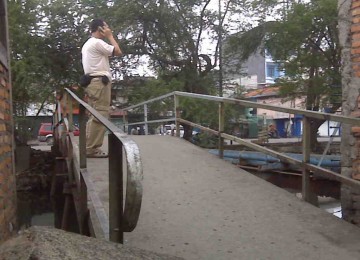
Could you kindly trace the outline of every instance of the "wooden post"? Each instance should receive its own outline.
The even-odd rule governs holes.
[[[124,109],[123,112],[123,122],[124,126],[123,129],[124,133],[126,133],[127,135],[128,131],[127,121]],[[128,111],[125,112],[128,113]]]
[[[66,164],[65,159],[64,157],[56,157],[55,160],[55,169],[52,174],[51,184],[50,195],[52,197],[59,194],[56,194],[57,189],[56,191],[57,186],[58,176],[67,176],[67,171],[65,165]],[[61,191],[60,195],[62,193]]]
[[[65,109],[63,105],[62,99],[60,99],[58,105],[59,103],[57,111],[57,120],[59,120],[55,123],[58,123],[62,118],[62,114],[66,112],[62,111]],[[64,98],[65,101],[65,96],[67,95],[64,95],[63,99]]]
[[[224,116],[225,112],[224,107],[224,102],[220,102],[219,105],[219,157],[222,158],[224,157],[224,139],[225,138],[221,137],[221,133],[225,132],[224,131]]]
[[[87,193],[87,189],[86,184],[82,175],[81,173],[80,176],[80,189],[79,194],[80,214],[80,221],[79,225],[80,233],[83,235],[88,235],[89,233],[87,220],[88,210],[87,204],[88,200]]]
[[[73,130],[73,101],[71,97],[70,97],[68,93],[65,94],[68,96],[67,101],[68,114],[69,124],[69,129],[67,129],[68,132],[72,132]]]
[[[148,117],[148,113],[147,104],[144,104],[144,120],[145,124],[144,129],[145,127],[144,131],[145,129],[145,135],[148,135],[148,122],[147,124]]]
[[[61,118],[62,118],[66,117],[67,113],[68,98],[69,98],[67,93],[66,92],[63,96],[62,110],[61,108],[62,115]]]
[[[123,243],[123,230],[122,226],[123,218],[123,147],[121,142],[116,138],[114,134],[110,134],[108,137],[109,153],[109,236],[111,241],[119,243]]]
[[[66,194],[65,196],[65,200],[63,212],[61,224],[61,229],[64,230],[68,231],[69,225],[69,219],[71,203],[71,199],[72,199],[70,194]]]
[[[179,101],[179,97],[176,95],[174,95],[174,106],[175,116],[176,132],[176,136],[179,137],[180,137],[180,124],[178,120],[179,117],[180,119],[180,114]]]
[[[305,115],[303,118],[303,127],[302,144],[303,162],[305,163],[309,163],[310,159],[310,120]],[[310,178],[310,171],[304,168],[302,170],[302,199],[308,202],[311,202]]]
[[[85,112],[85,108],[83,105],[79,104],[79,130],[80,134],[79,139],[79,155],[80,159],[79,160],[80,168],[82,168],[82,169],[87,167],[86,156],[86,123]]]

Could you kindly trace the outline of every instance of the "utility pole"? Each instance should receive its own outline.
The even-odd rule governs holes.
[[[221,4],[221,0],[219,0],[218,5],[219,3],[218,9],[219,7],[219,18],[218,16],[219,24],[218,34],[219,46],[219,96],[222,97],[223,95],[223,80],[222,61],[222,23]]]

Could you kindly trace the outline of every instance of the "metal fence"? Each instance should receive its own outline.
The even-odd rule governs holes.
[[[93,232],[95,237],[101,237],[116,242],[123,243],[123,232],[131,232],[136,226],[140,212],[142,197],[142,187],[143,171],[139,149],[135,142],[132,140],[117,127],[85,102],[69,89],[65,89],[64,97],[58,101],[56,112],[54,116],[55,134],[55,143],[66,159],[68,171],[68,182],[73,186],[72,190],[80,231],[80,233],[90,206],[90,216],[93,227]],[[90,113],[109,130],[108,140],[109,154],[108,160],[109,168],[109,217],[107,214],[95,190],[94,185],[88,173],[92,169],[87,169],[86,148],[86,113]],[[79,131],[80,129],[79,141],[75,140],[76,138],[73,133],[73,101],[79,104]],[[125,197],[123,193],[123,186],[126,177]]]
[[[224,139],[234,141],[253,150],[267,154],[277,158],[282,162],[299,166],[302,170],[302,196],[305,201],[311,202],[310,177],[312,173],[317,174],[328,179],[335,180],[352,187],[358,189],[360,188],[360,182],[319,166],[310,164],[310,129],[311,119],[327,120],[356,126],[360,126],[360,119],[338,115],[299,109],[270,105],[243,100],[206,95],[175,91],[125,108],[123,110],[128,112],[139,108],[143,109],[144,117],[143,121],[128,123],[124,114],[125,130],[132,125],[143,125],[145,130],[145,134],[148,134],[148,125],[150,124],[174,121],[176,125],[176,136],[180,135],[179,124],[186,124],[199,129],[205,132],[218,136],[219,142],[219,156],[223,159],[224,151]],[[225,104],[231,104],[240,106],[246,108],[250,108],[263,109],[302,116],[302,124],[303,128],[302,135],[302,160],[295,159],[282,153],[270,149],[246,139],[241,138],[224,132],[225,120],[225,112],[224,108]],[[203,125],[186,120],[181,116],[180,98],[187,98],[210,101],[218,104],[218,124],[217,129],[212,129]],[[165,119],[155,120],[148,120],[148,105],[154,102],[164,100],[172,97],[174,101],[174,111],[176,116]]]

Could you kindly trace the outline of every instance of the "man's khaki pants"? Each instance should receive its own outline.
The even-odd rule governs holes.
[[[111,83],[104,85],[101,80],[101,78],[93,78],[91,82],[86,89],[86,92],[88,100],[88,104],[98,111],[102,115],[107,118],[109,117],[109,110],[111,98]],[[86,154],[93,154],[98,151],[101,146],[102,146],[106,129],[91,113],[86,126]]]

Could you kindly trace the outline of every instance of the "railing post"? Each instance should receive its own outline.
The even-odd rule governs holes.
[[[58,117],[59,115],[58,121],[59,119],[58,124],[61,120],[62,121],[66,114],[66,109],[67,95],[65,94],[63,98],[64,98],[64,102],[61,102],[60,100],[60,108],[58,112]],[[60,147],[62,147],[62,140],[63,132],[63,128],[61,124],[60,123],[57,127],[58,131],[59,143]]]
[[[73,130],[73,101],[71,97],[70,97],[68,93],[65,94],[69,97],[67,99],[67,103],[66,107],[68,108],[67,111],[68,118],[69,124],[69,129],[67,129],[68,132],[72,132]]]
[[[174,106],[175,116],[176,132],[176,136],[179,137],[180,137],[180,124],[178,120],[179,117],[180,119],[180,115],[179,100],[179,95],[178,97],[175,93],[174,95]]]
[[[310,119],[304,115],[303,120],[302,150],[303,156],[303,162],[305,163],[309,163],[310,161],[310,151],[311,153],[310,146],[310,128],[311,130]],[[312,204],[316,205],[317,203],[317,199],[316,195],[312,193],[310,186],[310,172],[308,169],[304,168],[302,170],[302,196],[303,200]]]
[[[118,140],[114,134],[110,134],[108,137],[109,153],[109,231],[110,241],[119,243],[123,243],[123,229],[122,225],[123,219],[123,147],[122,143]]]
[[[59,121],[60,120],[59,117],[58,111],[60,110],[59,107],[60,105],[61,107],[60,101],[57,101],[56,108],[55,112],[53,116],[53,123],[52,127],[53,127],[52,129],[54,137],[54,142],[57,143],[58,137],[57,132],[58,134],[58,131],[55,127]]]
[[[224,106],[224,102],[220,102],[219,105],[219,149],[219,157],[222,158],[224,157],[224,138],[220,136],[224,131],[224,117],[225,113]]]
[[[80,168],[85,168],[87,167],[86,158],[86,123],[85,108],[83,105],[79,104],[79,133],[80,131],[79,140],[79,155],[80,159],[79,160]]]
[[[81,234],[86,235],[88,232],[88,224],[86,220],[88,212],[88,207],[87,205],[88,201],[87,190],[86,184],[84,178],[82,174],[80,174],[80,185],[79,196],[80,202],[79,200],[80,208],[80,226],[79,228],[81,232]]]
[[[127,110],[123,110],[123,122],[124,126],[123,131],[126,133],[128,133],[128,129],[126,128],[128,128],[127,123],[125,112],[128,113]]]
[[[144,131],[145,129],[145,135],[148,135],[148,122],[147,124],[148,118],[148,113],[147,104],[144,104],[144,120],[145,124],[144,129],[145,127]]]
[[[56,112],[57,116],[57,121],[58,119],[57,124],[61,119],[61,115],[62,107],[61,100],[59,100],[58,102],[58,106],[60,107],[58,107]]]

